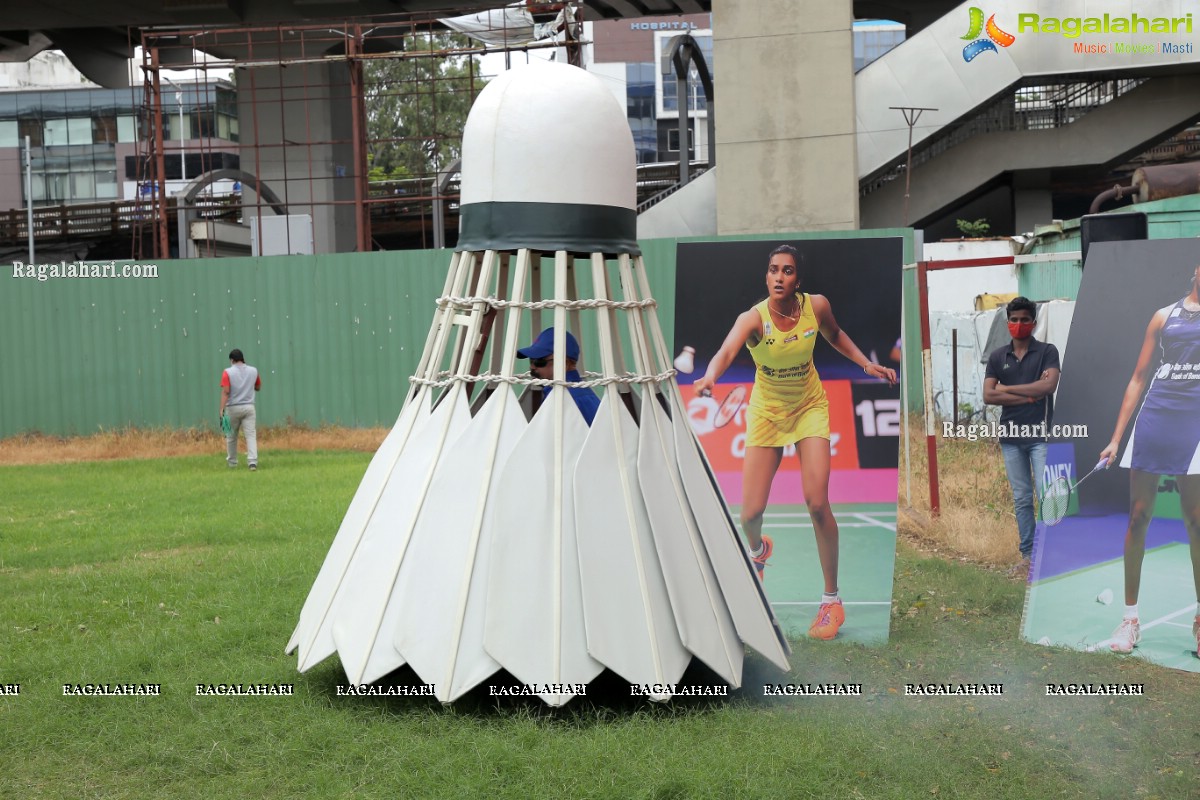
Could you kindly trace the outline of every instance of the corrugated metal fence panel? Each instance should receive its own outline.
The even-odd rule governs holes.
[[[156,279],[7,279],[0,291],[0,332],[6,344],[0,351],[0,437],[28,431],[64,434],[93,432],[98,428],[215,425],[220,379],[230,349],[238,346],[261,372],[264,386],[258,402],[262,424],[276,424],[289,420],[315,425],[326,422],[354,425],[390,424],[396,416],[422,349],[449,263],[448,250],[162,262]]]
[[[676,249],[679,239],[662,239],[644,240],[639,242],[643,255],[643,260],[650,285],[652,298],[656,299],[658,316],[669,353],[674,355],[674,332],[676,277]]]
[[[1077,259],[1067,261],[1041,262],[1025,264],[1020,267],[1018,277],[1018,294],[1039,302],[1060,299],[1077,300],[1079,284],[1082,278],[1082,265]]]

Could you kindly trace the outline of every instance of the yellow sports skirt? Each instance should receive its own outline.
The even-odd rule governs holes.
[[[753,393],[746,413],[747,446],[768,447],[783,447],[811,437],[830,439],[830,429],[828,403],[824,390],[804,405],[788,407],[765,407],[755,403]],[[757,384],[754,391],[758,391]]]

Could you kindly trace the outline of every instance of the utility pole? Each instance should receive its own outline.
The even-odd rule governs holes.
[[[938,108],[914,107],[888,107],[892,110],[901,110],[908,127],[908,142],[906,162],[906,177],[904,201],[904,215],[903,224],[905,228],[909,225],[909,209],[912,157],[912,148],[913,128],[924,111],[938,111]]]

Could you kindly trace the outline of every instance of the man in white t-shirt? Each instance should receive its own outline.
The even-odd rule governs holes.
[[[227,461],[230,468],[237,467],[237,440],[239,429],[245,432],[248,467],[253,472],[257,469],[256,418],[254,403],[255,394],[262,387],[257,368],[246,364],[241,350],[235,348],[229,354],[231,366],[222,372],[221,385],[220,417],[228,415],[229,425],[226,433]]]

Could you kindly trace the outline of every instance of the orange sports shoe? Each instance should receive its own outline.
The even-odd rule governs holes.
[[[764,575],[765,567],[773,552],[773,541],[768,535],[762,535],[762,553],[758,556],[750,556],[760,581],[765,580]]]
[[[821,604],[817,614],[808,632],[809,637],[822,640],[831,640],[836,636],[840,627],[845,622],[845,613],[843,604],[840,599],[835,602]]]

